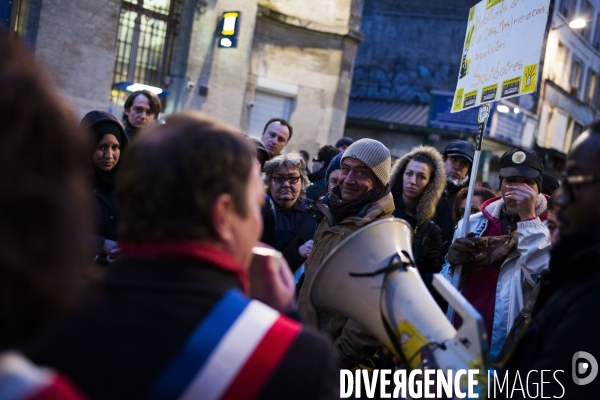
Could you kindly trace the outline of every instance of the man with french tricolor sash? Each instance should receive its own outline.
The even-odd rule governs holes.
[[[66,374],[94,399],[327,399],[339,396],[337,372],[328,340],[295,319],[293,276],[284,261],[282,266],[269,257],[263,258],[264,287],[263,302],[248,297],[248,269],[253,257],[252,250],[262,232],[261,206],[265,196],[253,145],[235,129],[202,114],[190,112],[168,117],[165,124],[155,126],[134,140],[125,158],[117,189],[122,215],[120,230],[121,256],[99,283],[88,288],[81,307],[33,357],[37,362],[55,367]]]

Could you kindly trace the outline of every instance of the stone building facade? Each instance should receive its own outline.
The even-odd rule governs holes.
[[[14,0],[5,25],[22,37],[53,75],[63,93],[80,115],[92,109],[108,110],[120,117],[127,85],[136,82],[164,89],[165,114],[187,109],[200,110],[238,127],[253,136],[258,136],[265,122],[272,117],[288,118],[294,127],[294,135],[287,150],[305,149],[314,154],[320,146],[336,142],[343,134],[357,46],[364,36],[359,33],[363,0],[107,0],[100,3],[94,0]],[[237,46],[229,48],[218,47],[223,12],[238,11]]]

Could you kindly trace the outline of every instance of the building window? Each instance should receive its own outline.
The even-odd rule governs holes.
[[[5,30],[20,37],[21,41],[34,48],[36,43],[39,21],[41,10],[42,0],[14,0],[10,1],[0,2],[0,30]]]
[[[596,22],[593,45],[596,50],[600,51],[600,14],[597,14],[596,21]]]
[[[579,17],[587,21],[587,23],[585,27],[581,29],[581,33],[589,42],[591,39],[591,37],[594,13],[594,9],[592,5],[589,1],[585,0],[582,3]]]
[[[595,98],[597,81],[597,73],[590,68],[588,71],[588,75],[586,88],[586,92],[585,96],[584,101],[591,106],[593,106]]]
[[[254,104],[251,110],[248,133],[252,137],[260,139],[262,135],[265,124],[272,118],[276,117],[288,120],[290,119],[293,98],[276,94],[263,92],[257,90],[255,93]]]
[[[574,56],[573,57],[571,65],[570,84],[570,90],[573,95],[578,98],[580,97],[579,92],[581,87],[583,66],[581,60]]]
[[[597,111],[600,111],[600,79],[598,79],[598,75],[594,71],[594,82],[589,84],[589,88],[588,99],[590,99],[589,104],[591,108]]]
[[[571,140],[567,147],[564,153],[568,152],[571,143],[572,143],[580,136],[583,131],[583,125],[573,121],[572,131],[571,136]]]
[[[173,49],[173,43],[181,10],[182,0],[123,0],[120,16],[116,47],[116,56],[113,77],[113,89],[116,84],[124,82],[134,82],[158,87],[162,87],[166,76],[169,72]],[[111,100],[112,104],[123,104],[127,94],[122,90],[112,90]]]
[[[568,18],[572,17],[575,13],[575,11],[577,0],[562,0],[560,3],[559,11],[564,17]]]
[[[553,65],[553,69],[551,75],[550,80],[560,85],[562,85],[561,78],[565,72],[569,51],[563,43],[559,42],[557,50],[555,59],[556,61]]]

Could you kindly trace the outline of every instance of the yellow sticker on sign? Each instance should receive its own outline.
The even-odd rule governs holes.
[[[486,6],[486,10],[487,10],[493,7],[498,4],[502,3],[503,0],[487,0]]]
[[[455,111],[457,111],[461,109],[463,97],[463,88],[461,88],[456,91],[452,109]]]
[[[515,95],[519,93],[521,77],[516,77],[502,82],[501,94],[501,98],[509,97]]]
[[[475,12],[475,6],[474,6],[470,9],[468,21],[471,22],[473,20]]]
[[[405,320],[400,323],[395,333],[403,353],[410,362],[410,368],[416,368],[421,362],[421,357],[419,353],[424,346],[428,344],[428,341],[423,334],[416,329],[411,323]]]
[[[471,107],[475,105],[478,91],[474,89],[474,91],[469,92],[464,95],[463,108],[466,108]]]
[[[536,85],[538,63],[527,66],[525,66],[523,75],[522,80],[522,84],[521,88],[523,93],[531,92],[535,91]]]
[[[495,100],[498,88],[498,83],[491,85],[482,88],[482,91],[480,103],[482,103],[486,102],[493,101]]]

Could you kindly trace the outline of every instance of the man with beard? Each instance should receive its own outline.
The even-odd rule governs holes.
[[[469,180],[469,174],[473,160],[475,149],[473,145],[466,141],[457,139],[450,142],[443,151],[443,156],[447,182],[445,190],[436,207],[436,213],[433,220],[442,230],[442,257],[446,255],[449,247],[452,241],[455,225],[452,215],[452,211],[457,193],[463,188],[468,186]]]
[[[354,321],[347,318],[340,314],[328,312],[314,308],[310,300],[310,294],[316,270],[335,247],[354,232],[367,224],[383,218],[389,218],[394,210],[394,203],[389,184],[391,161],[390,152],[382,143],[371,139],[361,139],[348,147],[341,158],[341,171],[338,183],[329,196],[328,206],[321,209],[325,215],[314,236],[314,247],[305,264],[305,281],[299,293],[298,302],[299,309],[311,324],[328,333],[334,339],[334,349],[341,367],[350,369],[355,367],[362,361],[371,357],[380,347],[378,340],[366,332]]]
[[[458,225],[454,235],[455,239],[449,249],[447,261],[442,271],[450,280],[455,266],[463,264],[461,280],[462,295],[482,314],[488,337],[491,342],[490,353],[492,360],[496,359],[518,314],[530,296],[538,276],[548,265],[550,248],[549,231],[543,222],[547,215],[547,199],[540,191],[542,186],[542,161],[533,150],[518,148],[506,152],[500,160],[501,197],[495,197],[483,203],[481,212],[470,216],[470,234],[462,238],[457,237],[462,231],[462,219]],[[457,316],[455,324],[461,323]]]
[[[600,355],[600,342],[597,337],[600,326],[600,210],[598,204],[600,193],[600,121],[596,121],[573,144],[567,156],[563,185],[556,197],[557,213],[560,226],[560,241],[552,250],[548,273],[543,275],[540,281],[541,289],[532,314],[532,320],[505,367],[509,380],[514,381],[517,370],[522,378],[532,370],[536,380],[528,379],[529,393],[535,393],[532,382],[540,382],[539,371],[552,370],[554,374],[546,373],[543,393],[547,398],[596,399],[600,388],[600,379],[596,377],[598,370],[597,360]]]

